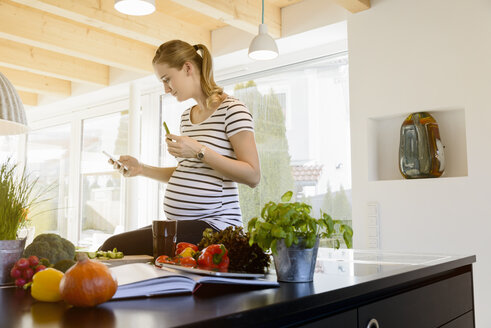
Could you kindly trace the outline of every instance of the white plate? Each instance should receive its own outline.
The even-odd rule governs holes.
[[[166,268],[182,271],[195,274],[204,275],[223,277],[232,278],[242,278],[249,279],[260,278],[264,278],[266,274],[254,273],[250,273],[228,272],[223,272],[208,270],[198,269],[200,268],[185,267],[177,265],[172,264],[160,263],[155,262],[155,265],[165,269]]]

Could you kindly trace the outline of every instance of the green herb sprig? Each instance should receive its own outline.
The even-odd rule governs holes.
[[[310,215],[312,207],[304,202],[290,202],[293,192],[289,191],[281,196],[281,202],[278,203],[271,201],[265,204],[261,212],[261,218],[255,217],[250,220],[248,224],[248,230],[250,234],[250,244],[256,243],[264,250],[271,250],[275,255],[277,252],[276,247],[279,240],[284,239],[286,247],[290,247],[293,244],[298,244],[301,240],[304,244],[305,248],[311,248],[315,245],[317,238],[329,238],[337,231],[343,235],[343,238],[348,248],[352,248],[352,238],[353,232],[351,228],[340,220],[334,220],[329,214],[321,212],[321,216],[318,220]],[[339,241],[336,242],[335,249],[340,247]]]
[[[17,234],[19,230],[27,225],[29,221],[28,218],[29,211],[38,204],[47,200],[46,196],[52,189],[55,185],[51,185],[41,190],[36,189],[39,178],[31,179],[25,168],[19,173],[16,171],[17,165],[12,163],[10,158],[0,165],[0,240],[13,240],[17,238]]]

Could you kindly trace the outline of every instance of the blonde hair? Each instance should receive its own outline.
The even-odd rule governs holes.
[[[193,46],[186,42],[179,40],[171,40],[160,45],[156,52],[152,62],[154,65],[164,63],[168,65],[172,68],[180,69],[184,66],[185,62],[193,62],[200,71],[200,82],[203,93],[207,96],[206,104],[209,108],[213,103],[217,103],[221,101],[221,97],[223,93],[223,88],[219,87],[214,81],[212,65],[212,58],[210,53],[206,46],[202,44],[197,44]],[[202,55],[201,57],[197,51],[201,50]]]

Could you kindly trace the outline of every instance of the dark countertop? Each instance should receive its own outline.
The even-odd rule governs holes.
[[[355,304],[362,304],[376,293],[381,297],[386,293],[413,288],[419,284],[427,284],[446,275],[454,275],[468,270],[476,260],[475,256],[459,256],[416,254],[376,251],[320,249],[313,283],[281,283],[279,288],[257,289],[241,286],[203,286],[193,295],[179,295],[150,298],[110,301],[93,308],[68,308],[62,303],[44,303],[33,300],[28,292],[14,288],[0,288],[0,327],[35,327],[45,323],[53,327],[145,327],[208,326],[221,327],[258,326],[287,325],[294,321],[308,321],[353,308]]]

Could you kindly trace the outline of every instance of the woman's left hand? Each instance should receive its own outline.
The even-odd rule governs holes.
[[[197,153],[199,152],[203,145],[197,141],[187,136],[179,136],[171,134],[166,134],[166,140],[168,152],[172,155],[176,157],[185,158],[195,158]]]

